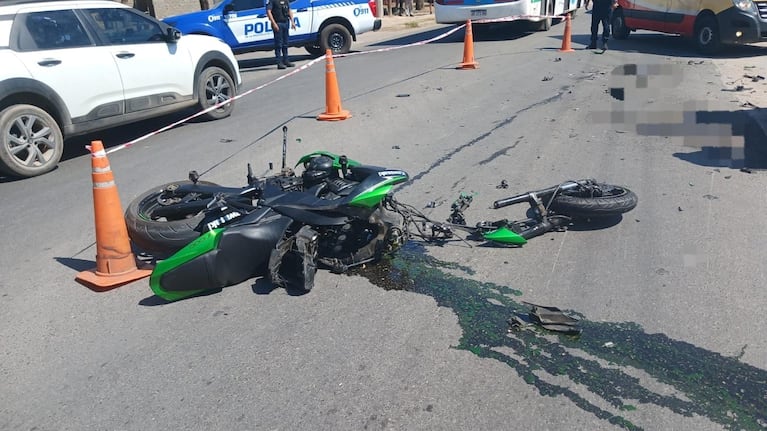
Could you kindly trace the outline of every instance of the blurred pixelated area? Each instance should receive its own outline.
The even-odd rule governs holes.
[[[662,103],[653,103],[681,84],[683,79],[683,69],[677,64],[625,64],[614,69],[610,76],[608,91],[612,99],[610,112],[593,112],[593,120],[597,123],[617,125],[634,130],[638,134],[644,136],[675,137],[683,138],[683,146],[693,148],[698,151],[674,153],[674,156],[686,161],[705,166],[734,168],[767,169],[767,138],[763,129],[755,119],[756,115],[767,115],[767,109],[762,108],[735,110],[714,106],[708,101],[666,101]]]

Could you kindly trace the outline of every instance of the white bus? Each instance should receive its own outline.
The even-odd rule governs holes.
[[[539,23],[538,29],[544,31],[550,29],[552,18],[538,18],[543,15],[560,16],[571,13],[580,8],[583,0],[436,0],[435,7],[435,17],[437,23],[464,23],[468,20],[477,21],[487,20],[516,19]]]

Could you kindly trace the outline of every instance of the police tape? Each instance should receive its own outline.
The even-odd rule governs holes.
[[[218,103],[198,112],[154,131],[148,133],[130,141],[115,147],[109,149],[106,154],[109,154],[130,147],[137,143],[163,132],[185,123],[193,119],[224,106],[250,94],[289,77],[306,69],[325,59],[321,57],[312,60],[305,64],[297,68],[274,79],[242,93],[236,95],[225,101]]]
[[[111,148],[107,151],[107,155],[130,147],[153,136],[159,134],[226,105],[264,88],[296,74],[311,67],[320,62],[325,60],[325,55],[311,60],[297,68],[283,74],[272,80],[244,92],[236,95],[225,101],[216,104],[170,124],[125,143]],[[446,38],[464,28],[467,24],[464,23],[455,27],[444,33],[423,41],[414,42],[409,44],[343,54],[333,54],[333,58],[349,57],[359,55],[390,51],[416,46],[425,45]],[[562,16],[546,15],[519,15],[493,19],[471,20],[471,22],[480,24],[489,23],[507,22],[519,20],[523,20],[555,18],[562,18]]]

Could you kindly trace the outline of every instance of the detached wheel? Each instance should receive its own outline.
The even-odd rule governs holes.
[[[162,185],[142,193],[130,203],[125,212],[125,220],[130,239],[144,251],[167,253],[174,253],[201,235],[196,229],[205,216],[202,211],[193,213],[179,214],[171,218],[163,217],[156,214],[157,210],[173,202],[166,202],[162,196],[165,189],[173,185],[189,185],[191,181],[181,181]],[[217,186],[217,184],[200,180],[198,184],[210,186]],[[199,200],[209,198],[211,196],[199,196]]]
[[[613,14],[611,25],[614,39],[624,40],[628,38],[630,33],[630,29],[626,27],[623,13],[621,9],[616,9]]]
[[[340,24],[330,24],[321,31],[320,38],[320,44],[321,52],[325,53],[327,49],[331,50],[333,54],[345,54],[350,51],[352,40],[351,34],[347,28]]]
[[[63,153],[63,135],[56,121],[44,110],[32,105],[13,105],[0,112],[0,170],[10,175],[21,177],[32,177],[46,173],[54,169],[60,160]]]
[[[558,214],[579,218],[595,218],[615,216],[630,211],[636,207],[638,199],[635,193],[624,187],[600,183],[596,185],[601,194],[587,195],[587,191],[579,190],[566,191],[556,197],[551,204],[550,209]]]
[[[697,20],[695,27],[695,43],[696,47],[701,53],[708,54],[713,54],[719,51],[721,47],[721,44],[718,24],[715,18],[711,16],[702,16]]]
[[[222,102],[229,100],[236,95],[236,85],[233,79],[224,69],[214,66],[210,66],[203,70],[198,79],[198,107],[203,110]],[[212,120],[222,119],[229,116],[233,110],[234,102],[232,101],[202,115],[203,119]]]
[[[327,52],[323,50],[321,46],[317,45],[308,45],[304,47],[309,54],[313,57],[319,57],[325,54]]]

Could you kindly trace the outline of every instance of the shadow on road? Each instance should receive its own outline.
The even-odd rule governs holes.
[[[697,52],[692,42],[680,36],[657,33],[642,33],[637,34],[633,33],[626,40],[609,39],[609,51],[616,51],[649,54],[682,58],[718,58],[722,59],[758,57],[767,55],[767,47],[748,45],[735,45],[727,46],[720,54],[708,56]],[[587,46],[590,42],[590,34],[572,34],[571,41],[576,50],[580,45]],[[561,40],[563,36],[559,35],[555,37]]]

